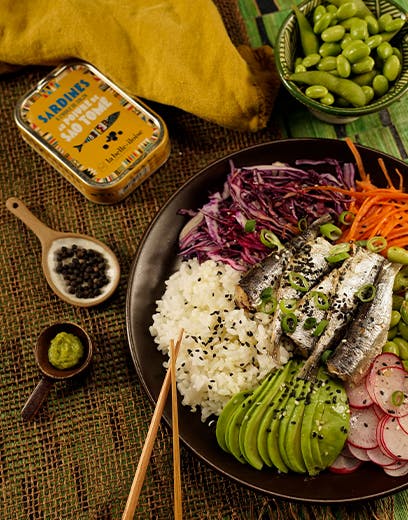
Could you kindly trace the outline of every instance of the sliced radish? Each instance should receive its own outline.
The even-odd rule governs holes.
[[[340,454],[334,462],[329,468],[330,471],[334,473],[345,474],[351,473],[358,469],[363,463],[362,461],[355,458],[353,458]]]
[[[408,460],[408,436],[404,430],[401,427],[396,417],[389,417],[380,421],[382,422],[381,429],[381,443],[390,454],[395,458],[401,460]]]
[[[385,412],[396,417],[401,417],[408,414],[408,373],[402,368],[394,366],[379,368],[375,373],[371,373],[369,379],[372,386],[372,393],[375,403]]]
[[[387,415],[385,411],[381,409],[378,405],[374,403],[373,405],[373,409],[379,419],[380,419],[385,415]]]
[[[372,406],[370,407],[361,409],[350,407],[350,428],[348,436],[348,442],[356,447],[364,449],[370,449],[374,448],[378,445],[377,438],[377,426],[379,420]]]
[[[392,452],[390,452],[384,442],[384,429],[387,423],[390,418],[391,417],[385,414],[379,421],[377,427],[377,438],[378,446],[383,453],[387,456],[395,460],[399,460],[394,456]]]
[[[380,466],[384,467],[389,466],[395,463],[395,458],[393,458],[385,454],[384,453],[378,445],[376,448],[370,450],[366,450],[367,455],[370,460],[374,463]]]
[[[376,372],[379,369],[389,366],[395,366],[402,367],[402,363],[400,357],[395,354],[386,352],[388,353],[382,353],[375,357],[373,361],[370,369],[370,373]]]
[[[350,443],[349,444],[349,450],[352,455],[357,459],[361,461],[369,461],[371,460],[367,453],[370,450],[357,447]]]
[[[392,468],[384,467],[384,471],[387,475],[395,477],[398,477],[403,476],[408,474],[408,463],[405,463],[403,466],[402,464],[400,468]]]
[[[350,406],[357,408],[364,408],[373,405],[373,400],[368,391],[366,386],[365,379],[361,383],[356,386],[346,385],[345,389],[346,391]]]
[[[406,415],[402,417],[398,417],[398,421],[401,427],[405,432],[408,436],[408,415]]]

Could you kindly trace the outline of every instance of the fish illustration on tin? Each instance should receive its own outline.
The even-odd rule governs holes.
[[[74,148],[78,149],[79,152],[81,152],[83,145],[92,141],[104,133],[115,123],[121,113],[118,111],[111,114],[105,119],[97,124],[82,143],[78,145],[74,145]]]

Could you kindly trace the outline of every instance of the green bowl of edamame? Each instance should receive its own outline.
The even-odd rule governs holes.
[[[380,0],[305,0],[293,9],[280,28],[275,45],[276,63],[281,80],[289,92],[318,118],[329,123],[347,123],[367,114],[380,111],[401,98],[408,90],[408,12],[401,7],[404,0]]]

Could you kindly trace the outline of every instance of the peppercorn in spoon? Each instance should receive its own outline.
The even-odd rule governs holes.
[[[38,237],[42,246],[42,268],[48,283],[52,289],[61,299],[76,306],[87,307],[99,304],[111,296],[119,283],[120,275],[120,268],[117,258],[110,248],[100,241],[92,237],[86,235],[75,233],[58,232],[48,227],[29,211],[22,201],[12,196],[6,202],[7,209],[24,222]]]

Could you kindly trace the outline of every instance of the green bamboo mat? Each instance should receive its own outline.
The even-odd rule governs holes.
[[[308,110],[290,96],[282,86],[281,97],[273,116],[284,137],[314,137],[343,138],[348,135],[356,142],[385,152],[408,161],[408,95],[381,112],[364,116],[353,122],[345,125],[333,125],[325,123],[312,116]],[[274,46],[280,25],[289,13],[291,6],[295,3],[299,4],[302,0],[238,0],[241,12],[245,21],[251,45],[256,46],[264,44]],[[408,10],[408,0],[396,0],[402,7]],[[284,111],[279,109],[284,106]]]

